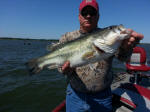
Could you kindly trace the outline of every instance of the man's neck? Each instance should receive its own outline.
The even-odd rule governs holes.
[[[80,32],[83,33],[90,33],[94,31],[94,30],[98,28],[96,27],[92,29],[84,29],[80,27]]]

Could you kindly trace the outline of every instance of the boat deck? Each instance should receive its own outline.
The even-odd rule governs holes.
[[[132,77],[132,75],[127,73],[119,73],[115,75],[114,80],[114,81],[111,86],[113,93],[113,112],[150,112],[150,95],[149,97],[150,92],[150,78],[144,78],[140,81],[140,85],[143,85],[141,86],[134,84],[130,83],[130,77]],[[59,105],[57,106],[60,108],[55,108],[55,110],[51,112],[65,112],[65,100]],[[138,90],[139,90],[137,94],[136,91],[133,91],[129,89],[130,87],[135,89]],[[148,95],[143,92],[144,91],[148,93],[149,93]],[[126,88],[122,87],[125,86]]]

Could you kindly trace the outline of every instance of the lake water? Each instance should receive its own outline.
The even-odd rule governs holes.
[[[38,74],[31,76],[28,73],[25,66],[24,65],[29,59],[37,57],[49,52],[46,49],[47,45],[51,44],[51,42],[50,41],[28,40],[0,40],[0,112],[49,112],[65,98],[66,81],[65,77],[56,70],[44,70]],[[116,60],[114,60],[113,64],[113,68],[114,72],[125,71],[125,67],[124,64]],[[149,44],[145,44],[140,46],[144,47],[147,52],[147,58],[150,59],[150,46]]]

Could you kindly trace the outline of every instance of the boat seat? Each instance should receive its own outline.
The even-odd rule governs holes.
[[[150,70],[150,68],[147,64],[146,59],[146,52],[144,48],[140,47],[135,47],[134,49],[133,47],[133,52],[130,58],[126,63],[126,67],[128,71],[135,71],[146,72]]]
[[[122,106],[118,108],[115,112],[133,112],[133,111],[124,106]]]

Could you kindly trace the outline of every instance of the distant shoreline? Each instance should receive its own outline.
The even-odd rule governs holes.
[[[0,37],[0,40],[33,40],[46,41],[52,41],[56,42],[60,40],[57,39],[35,39],[23,38],[17,38],[5,37]]]
[[[4,37],[0,37],[0,40],[29,40],[33,41],[31,40],[43,41],[47,41],[58,42],[60,40],[56,39],[36,39],[22,38],[18,38]],[[150,44],[150,43],[139,43],[142,44]]]

